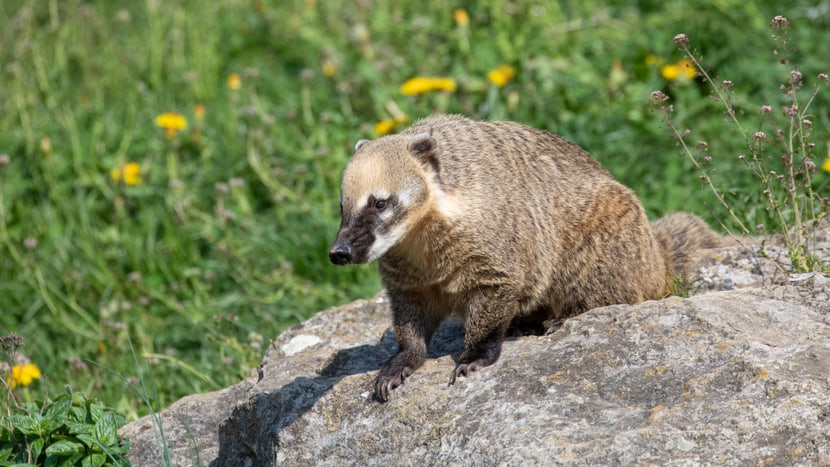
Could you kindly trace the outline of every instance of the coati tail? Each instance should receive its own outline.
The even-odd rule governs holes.
[[[718,247],[724,244],[723,237],[714,231],[698,216],[687,213],[677,213],[665,216],[652,222],[651,226],[654,236],[661,248],[669,275],[668,280],[670,285],[679,275],[684,281],[694,274],[694,255],[698,250]]]

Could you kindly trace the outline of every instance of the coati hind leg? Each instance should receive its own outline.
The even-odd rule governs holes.
[[[458,376],[468,376],[473,372],[492,364],[499,358],[502,345],[511,321],[518,311],[517,301],[509,298],[497,288],[491,288],[478,291],[475,296],[470,299],[465,317],[465,326],[464,349],[451,376],[450,385],[454,384]]]
[[[542,305],[528,313],[519,315],[513,318],[508,329],[507,334],[507,338],[514,338],[526,336],[540,336],[546,334],[548,327],[546,322],[551,317],[552,313],[551,308],[546,305]]]

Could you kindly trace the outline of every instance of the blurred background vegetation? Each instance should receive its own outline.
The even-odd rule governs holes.
[[[66,384],[95,396],[131,418],[148,412],[140,393],[144,390],[158,408],[186,394],[219,389],[247,376],[278,332],[323,308],[374,294],[381,288],[373,267],[336,268],[327,261],[327,250],[338,226],[339,177],[356,139],[373,137],[435,112],[455,112],[482,119],[508,119],[554,131],[584,147],[640,195],[651,217],[678,210],[697,212],[715,225],[727,219],[648,102],[652,90],[671,95],[677,121],[692,131],[689,138],[708,142],[711,175],[749,225],[776,227],[762,203],[761,187],[736,157],[746,150],[700,78],[687,76],[672,37],[685,32],[713,75],[732,81],[737,107],[754,127],[761,104],[779,109],[787,100],[778,88],[790,70],[777,63],[769,23],[774,14],[790,18],[793,56],[809,89],[817,84],[817,73],[826,71],[830,5],[820,1],[768,2],[682,0],[625,2],[501,0],[410,2],[386,0],[238,0],[210,1],[3,0],[0,11],[0,335],[14,331],[26,340],[18,363],[36,365],[43,374],[18,385],[18,391],[54,392]],[[812,105],[817,189],[827,193],[828,110],[826,92]],[[402,84],[417,76],[450,78],[441,89],[402,92]],[[142,380],[147,388],[138,392],[129,386]]]

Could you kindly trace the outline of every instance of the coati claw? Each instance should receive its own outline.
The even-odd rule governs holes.
[[[375,384],[375,399],[381,402],[385,402],[389,400],[393,390],[402,385],[405,379],[412,375],[417,367],[411,366],[403,362],[408,357],[412,358],[406,353],[398,353],[389,360],[381,369]],[[421,363],[424,360],[420,359]]]
[[[379,376],[375,386],[375,398],[382,402],[387,402],[389,399],[393,390],[402,385],[406,377],[412,374],[412,370],[405,367],[399,374],[390,376]]]
[[[456,380],[459,376],[467,377],[476,371],[480,370],[480,369],[490,365],[493,362],[488,362],[484,359],[478,359],[469,363],[460,363],[457,365],[452,373],[449,385],[450,386],[454,385]]]

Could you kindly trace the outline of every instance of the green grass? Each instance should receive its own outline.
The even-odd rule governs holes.
[[[214,390],[235,383],[260,361],[270,338],[318,310],[376,293],[380,286],[373,267],[334,268],[326,255],[338,225],[339,177],[356,139],[373,137],[373,125],[397,105],[411,120],[437,112],[459,112],[477,118],[514,120],[557,132],[588,149],[622,181],[637,191],[651,216],[679,210],[695,211],[710,220],[726,217],[648,103],[651,91],[661,90],[672,96],[676,118],[710,144],[712,178],[724,188],[748,225],[777,225],[763,205],[759,184],[736,160],[743,150],[700,81],[667,81],[646,59],[650,54],[670,64],[682,58],[671,38],[686,32],[714,74],[735,83],[738,109],[752,120],[763,103],[779,108],[786,101],[777,88],[789,71],[774,62],[768,22],[776,13],[789,17],[798,49],[793,58],[810,84],[824,70],[830,17],[804,1],[780,10],[771,2],[760,5],[737,0],[640,2],[622,8],[597,1],[534,2],[523,0],[410,4],[388,1],[159,1],[4,0],[0,5],[0,150],[10,161],[0,167],[0,334],[16,332],[27,341],[22,352],[44,371],[34,388],[55,390],[67,383],[133,418],[150,410],[124,380],[145,379],[154,405],[162,408],[185,394]],[[402,97],[399,85],[416,75],[454,77],[459,90]],[[813,135],[819,167],[827,151],[829,118],[826,92],[814,102]],[[176,111],[188,118],[188,128],[170,139],[153,123],[156,115]],[[110,171],[129,161],[141,164],[142,184],[128,187],[110,178]],[[487,83],[486,72],[507,63],[518,73],[503,89]],[[463,5],[471,16],[467,28],[453,23],[452,11]],[[226,84],[229,74],[239,74],[242,87],[232,91]],[[827,173],[816,177],[817,189],[827,193]],[[202,121],[194,115],[198,103],[206,108]]]

